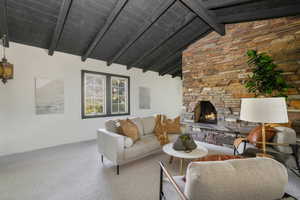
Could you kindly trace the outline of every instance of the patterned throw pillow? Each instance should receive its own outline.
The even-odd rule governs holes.
[[[139,140],[139,133],[138,128],[131,120],[127,119],[125,120],[119,120],[122,130],[123,135],[124,135],[131,138],[134,141],[132,142],[137,142],[135,141]]]
[[[243,159],[244,157],[237,155],[224,155],[218,154],[216,155],[209,155],[202,158],[197,159],[193,160],[193,162],[206,161],[222,161],[234,159]]]
[[[154,132],[156,136],[158,136],[162,134],[163,133],[163,129],[162,120],[163,116],[161,115],[157,115],[155,119],[155,125]]]
[[[174,119],[165,119],[164,122],[166,125],[166,129],[168,134],[177,134],[181,133],[180,122],[180,118],[179,116]]]
[[[165,124],[163,122],[163,115],[157,115],[155,121],[155,125],[154,132],[157,138],[161,145],[163,145],[169,143],[169,139],[167,133]]]

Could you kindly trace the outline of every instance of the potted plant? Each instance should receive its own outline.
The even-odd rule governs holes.
[[[252,72],[249,76],[245,83],[245,87],[247,88],[249,93],[255,93],[255,96],[262,96],[266,97],[275,96],[286,96],[287,89],[293,87],[287,83],[282,75],[283,71],[276,68],[278,67],[270,56],[265,53],[259,53],[255,50],[247,50],[248,59],[249,58],[247,62],[250,67]]]

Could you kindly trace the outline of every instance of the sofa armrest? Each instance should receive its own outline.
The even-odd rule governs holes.
[[[275,127],[275,128],[277,132],[275,136],[272,141],[272,142],[282,144],[296,144],[296,133],[294,129],[286,127]],[[292,154],[293,152],[293,151],[290,146],[274,145],[275,146],[271,146],[278,151],[283,153]]]
[[[119,163],[123,158],[124,147],[125,137],[121,135],[116,133],[110,132],[104,129],[98,129],[97,134],[97,144],[99,153],[103,155],[108,159],[114,163],[116,165],[120,164]]]

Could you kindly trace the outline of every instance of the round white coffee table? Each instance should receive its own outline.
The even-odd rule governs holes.
[[[173,143],[170,143],[163,146],[163,151],[167,154],[171,156],[170,160],[170,164],[172,162],[173,158],[173,157],[181,159],[180,160],[180,175],[183,175],[183,163],[184,159],[196,159],[201,158],[207,155],[208,153],[208,151],[206,147],[202,146],[200,142],[196,141],[194,142],[197,144],[197,148],[190,152],[180,151],[174,150],[173,147]]]

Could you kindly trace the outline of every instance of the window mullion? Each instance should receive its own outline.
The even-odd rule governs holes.
[[[118,102],[117,101],[118,109],[118,113],[120,113],[120,93],[119,95],[120,91],[120,83],[118,82],[117,90]]]
[[[107,75],[106,76],[106,106],[105,104],[106,108],[106,114],[108,115],[112,114],[112,108],[111,110],[112,102],[112,95],[111,80],[111,76]]]

